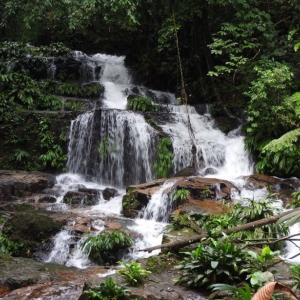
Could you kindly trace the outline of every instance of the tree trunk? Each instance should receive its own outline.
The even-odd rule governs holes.
[[[233,227],[227,230],[225,230],[221,233],[217,235],[214,235],[214,237],[223,235],[228,235],[232,233],[256,228],[262,226],[275,223],[276,222],[282,217],[288,214],[297,210],[300,208],[296,208],[298,209],[291,210],[275,216],[273,216],[259,220],[244,224]],[[196,235],[190,238],[168,243],[163,244],[143,249],[138,250],[140,251],[144,251],[151,252],[158,249],[163,248],[178,248],[186,246],[195,243],[199,242],[201,239],[206,238],[210,236],[208,232],[204,231],[200,235]]]

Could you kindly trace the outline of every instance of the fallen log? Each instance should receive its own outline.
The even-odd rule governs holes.
[[[284,212],[275,216],[273,216],[259,220],[240,225],[232,227],[232,228],[225,230],[218,234],[214,234],[213,238],[214,237],[217,237],[223,235],[228,235],[232,233],[256,228],[262,226],[276,223],[280,218],[293,212],[299,210],[300,212],[300,208],[296,208],[296,209]],[[175,241],[143,249],[138,250],[140,251],[144,251],[151,252],[158,249],[165,248],[180,248],[200,241],[204,238],[206,238],[210,237],[209,233],[203,230],[201,234],[185,239]]]

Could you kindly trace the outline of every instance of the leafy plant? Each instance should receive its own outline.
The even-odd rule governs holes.
[[[69,101],[67,100],[64,105],[64,109],[67,110],[73,110],[71,111],[78,110],[84,110],[85,107],[83,103],[82,102],[74,101]]]
[[[184,258],[180,264],[174,268],[178,269],[183,271],[179,279],[175,279],[177,283],[197,287],[210,285],[217,282],[232,283],[239,281],[241,277],[240,270],[242,266],[247,265],[246,252],[235,245],[224,239],[217,241],[211,238],[208,241],[208,245],[199,244],[197,248],[190,252],[183,252]]]
[[[179,230],[185,227],[190,228],[191,223],[189,219],[190,215],[191,214],[177,214],[179,215],[175,215],[171,216],[171,222],[167,225],[165,229],[168,231],[177,230]]]
[[[127,100],[127,109],[137,111],[143,111],[141,112],[150,111],[158,111],[158,106],[154,104],[152,104],[152,102],[150,98],[143,96],[137,96],[135,97]]]
[[[84,291],[84,295],[87,295],[89,300],[99,299],[102,300],[113,300],[111,299],[118,300],[122,300],[126,299],[126,293],[130,291],[129,290],[124,288],[124,287],[116,283],[112,277],[110,277],[105,281],[107,282],[102,283],[97,287]]]
[[[124,269],[119,269],[117,273],[126,279],[126,280],[130,285],[134,286],[142,283],[145,277],[147,277],[151,272],[146,270],[142,268],[141,264],[137,262],[126,263],[122,262],[118,262],[120,265],[124,267]]]
[[[204,189],[202,192],[205,197],[209,197],[210,195],[210,189]]]
[[[247,276],[247,279],[251,278],[250,279],[251,286],[254,288],[255,292],[256,291],[260,288],[266,284],[270,282],[274,282],[275,280],[273,273],[269,271],[263,271],[265,272],[259,271],[257,271]]]
[[[177,189],[172,195],[172,200],[174,201],[179,200],[181,201],[185,200],[188,195],[190,195],[190,191],[186,189]]]
[[[158,125],[156,121],[152,118],[148,118],[147,117],[146,122],[150,125],[155,129],[158,129]]]
[[[112,258],[112,253],[115,255],[119,251],[126,248],[130,247],[132,245],[132,241],[130,237],[126,234],[120,231],[114,230],[107,230],[95,236],[91,236],[87,238],[81,246],[84,253],[88,254],[89,259],[97,264],[101,264],[105,261],[116,261],[117,259],[116,257]]]
[[[160,138],[157,148],[156,156],[153,167],[156,175],[156,177],[167,177],[171,171],[173,166],[172,162],[173,158],[173,154],[170,149],[172,145],[170,138],[166,137],[161,139]]]
[[[17,243],[10,240],[5,234],[1,233],[0,234],[0,253],[12,255],[19,252],[19,250],[23,248],[24,244],[22,243]]]
[[[295,281],[296,282],[296,286],[298,290],[300,287],[300,265],[298,264],[292,263],[291,265],[290,263],[289,270],[289,278]]]
[[[286,208],[290,207],[292,208],[296,208],[300,206],[300,191],[297,191],[291,194],[293,198],[292,201],[289,202],[286,206]]]
[[[250,250],[247,252],[250,257],[248,258],[252,261],[248,269],[243,268],[245,269],[242,271],[246,271],[249,273],[255,273],[253,272],[259,271],[263,272],[268,271],[274,266],[280,262],[280,259],[277,258],[280,253],[280,251],[274,251],[274,252],[270,249],[271,248],[267,246],[263,248],[262,247],[261,254],[256,253],[258,252],[250,251]]]
[[[247,223],[261,219],[270,217],[274,215],[282,212],[283,210],[273,205],[279,200],[274,199],[275,194],[269,194],[263,198],[257,201],[253,199],[247,199],[247,204],[240,215],[242,218],[242,223]],[[287,235],[289,231],[288,227],[284,224],[277,224],[273,225],[265,225],[259,228],[256,228],[253,230],[242,231],[234,234],[235,237],[239,237],[240,239],[263,238],[279,238]],[[277,247],[281,246],[278,243],[276,246]]]
[[[249,285],[247,283],[244,288],[242,287],[236,287],[231,285],[218,283],[210,286],[208,287],[212,289],[212,292],[221,291],[227,291],[229,295],[230,296],[235,300],[251,300],[252,296],[251,289]]]

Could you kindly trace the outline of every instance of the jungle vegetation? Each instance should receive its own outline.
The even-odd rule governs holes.
[[[299,83],[300,42],[299,19],[300,6],[299,1],[293,0],[256,1],[252,0],[170,0],[166,1],[150,0],[90,0],[86,1],[72,0],[53,1],[49,0],[2,0],[0,6],[0,32],[1,50],[9,43],[16,42],[39,47],[39,51],[43,54],[49,45],[61,45],[52,47],[51,54],[57,56],[64,55],[68,49],[75,49],[90,53],[100,52],[126,55],[127,64],[134,70],[137,82],[153,88],[175,92],[177,97],[181,98],[183,87],[186,92],[189,104],[212,103],[216,116],[226,114],[245,120],[244,130],[246,146],[256,159],[257,171],[280,176],[300,176],[299,161],[300,150],[299,143],[300,132],[299,125],[300,104]],[[44,79],[37,84],[23,64],[14,69],[13,74],[8,74],[7,61],[16,59],[20,54],[20,49],[14,49],[15,52],[1,52],[1,73],[0,96],[1,123],[12,109],[12,100],[18,106],[22,106],[28,109],[54,109],[62,104],[53,94],[53,84]],[[44,156],[39,158],[40,163],[61,167],[64,160],[58,139],[49,142],[55,145],[53,157],[45,150]],[[30,154],[16,150],[15,159],[23,162]],[[180,79],[179,68],[181,64],[184,78],[184,88]],[[178,48],[175,39],[175,32],[178,39]],[[22,84],[27,88],[20,92]],[[36,59],[38,67],[41,59]]]

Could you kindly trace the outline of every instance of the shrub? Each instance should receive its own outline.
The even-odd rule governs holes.
[[[107,282],[102,283],[97,287],[84,291],[84,294],[88,296],[88,300],[98,299],[105,300],[113,300],[111,299],[117,300],[121,300],[126,299],[126,293],[130,291],[129,290],[116,283],[115,283],[114,279],[110,277],[105,281]]]
[[[136,97],[129,99],[128,100],[127,105],[127,109],[136,111],[140,111],[144,112],[147,111],[151,111],[153,112],[158,111],[158,106],[154,104],[152,104],[152,102],[150,98],[143,96],[136,96]]]
[[[188,195],[190,195],[190,191],[186,189],[178,189],[173,193],[172,198],[173,201],[179,200],[181,201],[185,200]]]
[[[240,280],[241,276],[239,271],[243,266],[247,265],[246,256],[246,252],[226,240],[222,240],[216,241],[211,238],[208,245],[199,244],[197,248],[190,252],[183,252],[185,256],[183,261],[176,268],[183,271],[179,279],[174,279],[180,284],[197,287],[205,286],[206,287],[211,284],[216,282],[233,283]]]
[[[142,268],[140,263],[134,262],[129,263],[127,264],[123,262],[119,262],[119,264],[123,266],[125,268],[118,270],[118,274],[125,278],[128,283],[133,286],[140,284],[143,282],[144,278],[148,276],[151,272],[146,270]]]
[[[108,261],[113,262],[117,261],[118,258],[112,257],[112,253],[117,254],[118,251],[127,248],[132,245],[132,241],[130,237],[126,234],[120,231],[114,230],[107,230],[95,236],[91,236],[85,240],[81,247],[83,249],[84,253],[88,254],[89,259],[94,262],[101,265],[104,261]]]
[[[156,156],[153,167],[157,178],[161,177],[159,178],[167,177],[171,171],[173,166],[172,162],[173,158],[173,154],[170,149],[172,145],[170,138],[166,137],[161,139],[160,139],[159,143],[158,143]]]

